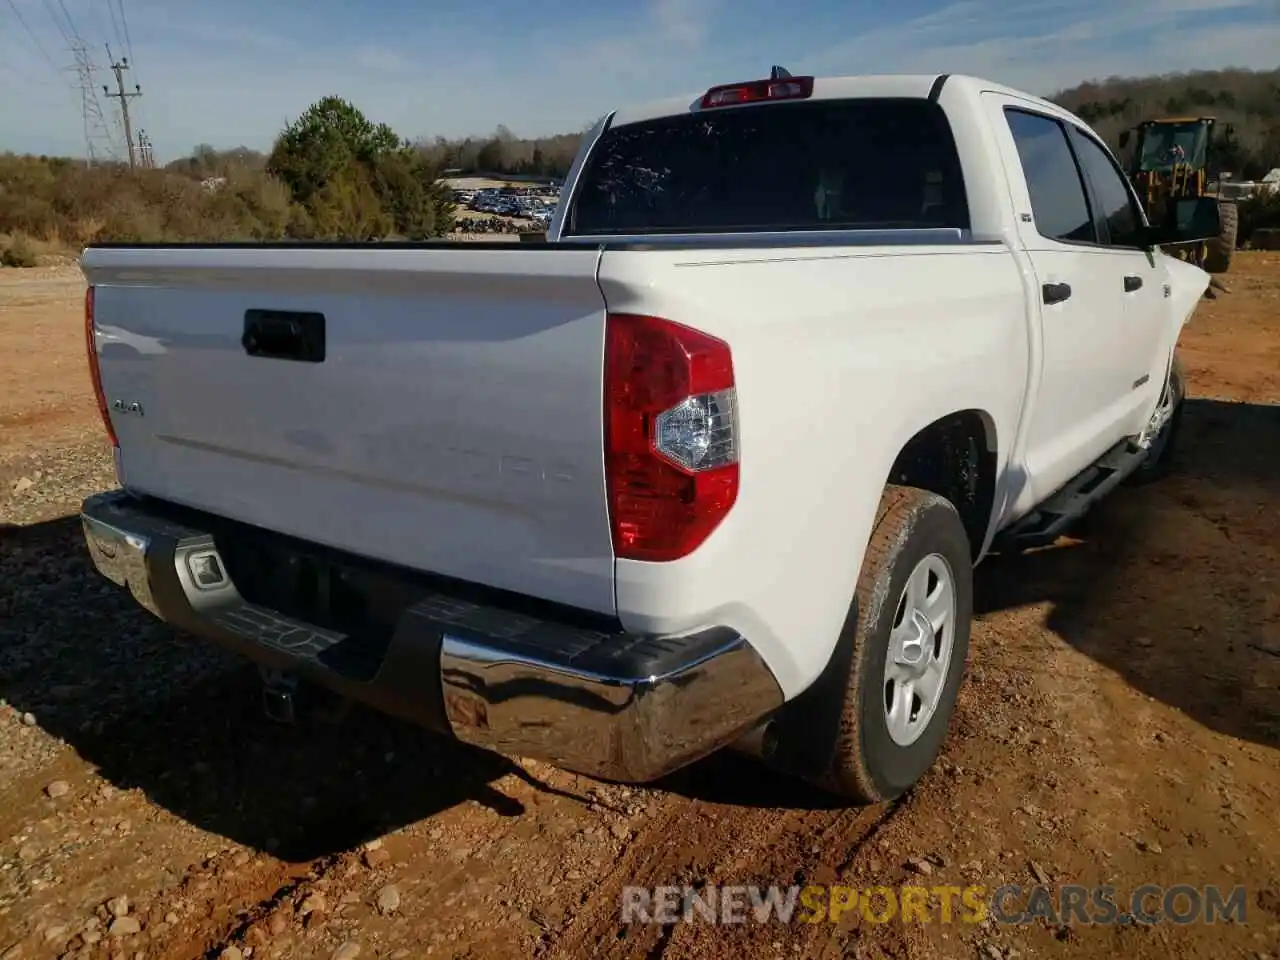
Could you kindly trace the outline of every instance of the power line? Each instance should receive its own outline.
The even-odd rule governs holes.
[[[116,42],[123,44],[123,37],[121,33],[115,7],[111,0],[104,0],[109,17],[112,35]]]
[[[124,7],[124,0],[116,0],[119,10],[121,23],[123,27],[126,52],[129,58],[132,59],[134,55],[131,44],[131,41],[127,18]]]
[[[81,39],[73,18],[65,5],[64,0],[55,0],[65,17],[67,23],[70,28],[72,37],[76,39]]]
[[[117,15],[116,0],[102,0],[102,5],[105,6],[109,21],[109,29],[104,22],[102,32],[107,41],[116,43],[118,48],[122,48],[126,50],[128,61],[133,59],[133,51],[121,28],[121,17]],[[143,119],[143,112],[138,103],[130,117],[136,123],[141,123]],[[98,19],[102,23],[101,12],[100,8],[95,11],[99,14]],[[118,117],[115,122],[118,130],[121,126]],[[136,67],[134,71],[136,77]]]
[[[42,0],[43,6],[62,38],[73,53],[78,81],[73,88],[80,93],[84,136],[89,163],[93,164],[104,155],[116,155],[114,141],[96,88],[95,75],[96,68],[88,52],[88,46],[64,0]],[[145,168],[155,165],[151,139],[141,129],[135,142],[129,101],[142,96],[141,86],[135,82],[132,91],[126,91],[124,73],[131,70],[132,44],[123,0],[105,0],[111,20],[111,28],[118,42],[123,34],[123,45],[129,55],[115,61],[107,45],[108,65],[115,75],[116,93],[103,84],[103,92],[106,96],[120,101],[120,116],[131,169],[136,169],[140,161]],[[19,9],[15,0],[6,0],[7,5],[35,48],[57,75],[63,73]]]
[[[47,51],[40,42],[37,36],[31,29],[17,7],[14,0],[8,0],[8,4],[18,22],[30,38],[36,48],[55,72],[59,72],[59,69]]]
[[[133,64],[135,60],[128,23],[123,0],[114,0],[104,0],[111,16],[112,26],[117,43],[123,46],[126,54],[126,62]],[[142,122],[145,116],[145,112],[139,102],[133,116],[135,121]],[[119,14],[117,18],[116,12],[118,8]],[[131,67],[135,72],[136,77],[136,68]]]
[[[67,28],[59,18],[57,11],[50,0],[43,0],[44,7],[53,21],[64,41],[68,46],[72,46],[72,36],[68,32]]]

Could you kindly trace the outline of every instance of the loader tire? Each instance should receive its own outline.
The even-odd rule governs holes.
[[[1237,204],[1233,201],[1219,201],[1220,223],[1221,227],[1219,235],[1208,242],[1205,269],[1211,273],[1224,273],[1228,272],[1237,241],[1239,221],[1239,212]]]

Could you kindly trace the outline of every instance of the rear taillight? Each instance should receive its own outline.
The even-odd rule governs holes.
[[[85,336],[88,361],[92,385],[100,414],[108,437],[113,447],[118,447],[119,443],[111,422],[106,397],[103,389],[96,340],[94,313],[95,290],[94,286],[88,286],[85,295]]]
[[[605,361],[605,438],[606,472],[613,545],[618,558],[667,562],[687,555],[701,545],[734,506],[739,486],[738,430],[735,382],[729,346],[721,340],[664,319],[640,315],[610,314],[607,319]]]

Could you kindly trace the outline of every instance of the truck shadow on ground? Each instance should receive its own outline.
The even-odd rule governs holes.
[[[0,692],[18,712],[31,712],[42,728],[70,745],[117,789],[141,789],[149,799],[203,829],[296,863],[338,852],[471,799],[507,817],[523,814],[525,805],[492,785],[510,772],[548,792],[560,793],[509,761],[368,710],[354,708],[339,720],[328,709],[305,712],[296,726],[280,726],[264,719],[257,669],[203,641],[186,638],[139,609],[127,593],[99,576],[88,559],[77,517],[68,517],[28,527],[0,527],[0,621]]]
[[[1280,746],[1280,521],[1280,406],[1189,399],[1171,474],[1149,485],[1124,488],[1092,510],[1069,543],[1017,557],[995,557],[978,569],[976,584],[978,614],[985,615],[1028,604],[1050,603],[1046,626],[1071,646],[1115,672],[1138,691],[1177,709],[1215,732],[1272,747]]]

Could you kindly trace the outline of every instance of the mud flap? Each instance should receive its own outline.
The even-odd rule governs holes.
[[[840,730],[844,696],[852,663],[853,643],[859,615],[856,595],[828,664],[810,687],[782,707],[765,727],[760,758],[772,769],[788,775],[804,778],[814,778],[823,776],[831,767]]]

